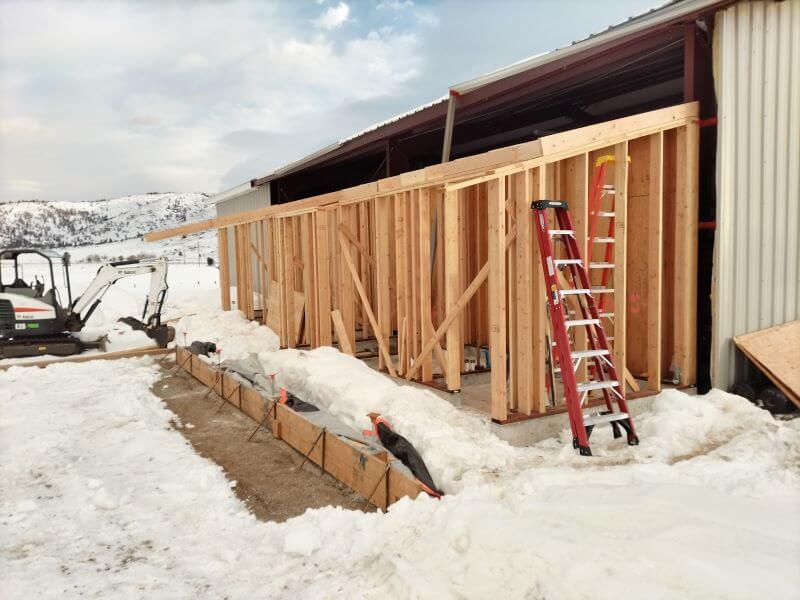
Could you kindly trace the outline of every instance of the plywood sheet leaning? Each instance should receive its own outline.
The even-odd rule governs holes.
[[[734,341],[737,347],[800,409],[800,342],[800,320],[782,325],[735,337]]]

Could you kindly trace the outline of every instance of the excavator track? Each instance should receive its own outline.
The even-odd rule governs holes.
[[[68,356],[80,353],[89,349],[104,349],[104,341],[90,342],[83,342],[68,335],[61,336],[51,336],[36,338],[21,338],[6,340],[0,340],[0,359],[18,358],[49,355],[58,356]]]

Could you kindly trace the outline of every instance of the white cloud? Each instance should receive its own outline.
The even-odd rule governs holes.
[[[412,8],[414,6],[414,2],[411,0],[384,0],[377,5],[378,10],[382,9],[401,10],[408,8]]]
[[[214,191],[239,182],[229,177],[252,178],[392,114],[392,97],[405,92],[423,67],[419,38],[399,28],[352,32],[344,39],[333,41],[322,31],[309,31],[306,18],[271,4],[233,1],[227,3],[165,4],[16,4],[0,18],[0,75],[2,130],[0,153],[0,199],[31,198],[80,200],[150,191],[181,190]],[[247,173],[234,167],[249,164]],[[47,179],[38,183],[42,172],[48,173]],[[231,137],[231,132],[251,132]]]
[[[474,3],[465,11],[461,2],[398,4],[398,10],[364,10],[363,19],[350,11],[331,21],[348,24],[335,31],[309,25],[310,18],[346,4],[331,0],[324,4],[247,0],[179,2],[61,2],[0,0],[0,201],[34,197],[57,200],[81,200],[151,191],[214,191],[235,185],[442,94],[449,84],[480,74],[541,50],[551,49],[624,16],[630,8],[620,7],[610,16],[606,6],[591,2],[570,21],[570,32],[561,37],[543,16],[550,3],[517,3],[514,11],[498,11],[493,3]],[[529,36],[531,14],[549,25]],[[449,23],[436,32],[423,24],[422,10],[431,16],[427,23]],[[461,31],[485,31],[485,36],[463,36]]]
[[[344,2],[340,2],[335,6],[328,7],[322,15],[315,21],[316,25],[322,28],[330,30],[338,28],[346,22],[350,13],[350,7]]]
[[[41,182],[35,180],[25,179],[3,178],[5,179],[0,179],[0,184],[4,188],[12,190],[19,195],[19,199],[34,199],[33,195],[39,194],[43,189]]]
[[[44,126],[35,118],[23,116],[0,119],[0,135],[6,136],[19,135],[34,135],[44,131]]]

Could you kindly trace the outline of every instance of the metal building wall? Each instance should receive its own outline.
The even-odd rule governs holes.
[[[717,234],[714,258],[713,290],[712,383],[724,389],[744,375],[745,360],[734,348],[731,337],[800,318],[800,0],[768,1],[738,3],[716,14],[714,41],[715,82],[718,104],[717,191]]]
[[[270,185],[264,185],[255,188],[243,195],[222,201],[216,204],[217,212],[218,217],[226,216],[248,211],[264,207],[269,206],[271,202],[270,197]],[[230,259],[229,268],[231,286],[236,286],[236,271],[234,261],[235,252],[233,251],[234,237],[231,233],[228,238],[229,254]]]

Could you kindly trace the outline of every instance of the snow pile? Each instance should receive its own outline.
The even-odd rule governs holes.
[[[411,440],[421,454],[436,481],[449,492],[463,487],[462,477],[466,474],[490,473],[508,468],[518,451],[491,433],[487,423],[454,407],[431,392],[408,386],[401,386],[357,359],[330,347],[322,347],[311,351],[285,350],[277,352],[262,352],[259,357],[267,373],[277,373],[276,382],[301,398],[322,407],[348,425],[358,430],[372,428],[366,413],[377,412],[387,417],[397,432]]]
[[[773,483],[800,489],[800,480],[796,472],[781,469],[782,464],[800,464],[792,459],[800,450],[800,423],[781,426],[767,413],[739,397],[717,390],[700,399],[675,390],[664,391],[655,401],[654,411],[638,417],[636,422],[642,443],[636,447],[628,447],[623,439],[613,440],[610,427],[597,427],[592,437],[592,449],[597,456],[589,463],[572,450],[569,432],[565,430],[559,439],[546,440],[527,448],[512,447],[492,434],[487,422],[470,413],[461,411],[429,391],[396,383],[354,358],[327,347],[310,351],[284,350],[277,352],[262,352],[259,356],[267,372],[277,372],[277,382],[302,398],[324,408],[344,422],[358,429],[369,428],[368,412],[379,412],[388,418],[397,432],[409,439],[420,452],[436,482],[449,494],[471,485],[485,484],[531,468],[606,466],[637,463],[662,465],[677,464],[712,451],[718,453],[727,469],[747,473],[746,481],[739,482],[749,490],[764,482],[764,478],[774,478]],[[694,476],[711,484],[722,483],[731,492],[737,487],[733,474],[721,481],[714,470],[698,469]]]
[[[196,454],[180,434],[168,425],[174,416],[148,389],[159,374],[151,359],[50,366],[35,373],[15,367],[0,375],[0,596],[11,597],[80,595],[109,597],[432,598],[618,598],[629,597],[730,598],[794,598],[800,586],[800,420],[779,423],[743,399],[717,391],[694,399],[674,390],[657,397],[652,411],[636,419],[643,444],[631,449],[603,428],[593,434],[593,449],[605,457],[579,458],[563,440],[549,440],[528,448],[514,448],[497,439],[479,418],[459,411],[428,391],[397,384],[354,359],[327,347],[313,351],[277,350],[277,339],[267,328],[249,324],[237,313],[208,313],[184,317],[178,327],[187,337],[215,341],[234,358],[259,350],[264,366],[278,371],[280,382],[354,426],[364,427],[365,414],[373,409],[388,415],[397,430],[415,443],[450,494],[439,501],[427,497],[395,503],[385,515],[329,508],[312,510],[283,524],[257,522],[234,496],[220,468]]]
[[[189,345],[194,341],[213,342],[217,344],[221,360],[245,358],[251,354],[266,350],[273,351],[279,349],[279,339],[273,331],[257,323],[248,321],[240,311],[212,311],[208,309],[199,309],[198,314],[185,316],[175,324],[176,334],[175,341],[182,345]]]

